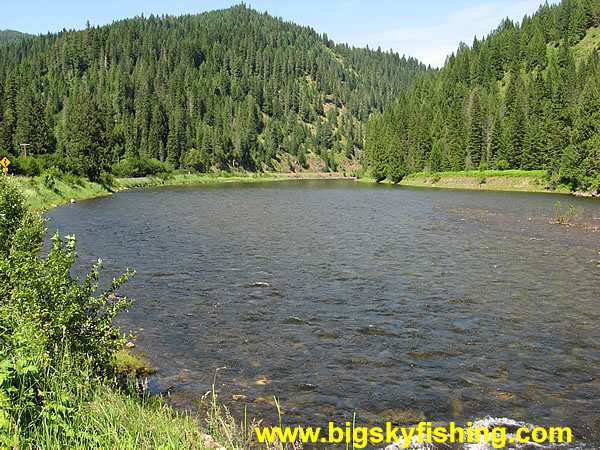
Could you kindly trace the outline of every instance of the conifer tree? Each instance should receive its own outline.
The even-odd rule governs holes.
[[[66,152],[71,169],[86,176],[92,181],[98,180],[101,172],[109,168],[111,161],[110,149],[108,147],[103,113],[98,106],[95,100],[86,93],[81,93],[72,107],[67,122],[67,135]]]

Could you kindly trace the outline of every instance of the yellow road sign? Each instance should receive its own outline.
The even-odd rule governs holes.
[[[11,163],[11,162],[7,157],[3,157],[0,161],[0,165],[4,168],[7,168]]]
[[[4,172],[8,172],[8,168],[7,167],[3,167],[2,170]]]

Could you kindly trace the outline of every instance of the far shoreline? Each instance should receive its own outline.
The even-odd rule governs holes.
[[[387,180],[378,181],[371,177],[350,176],[341,172],[299,172],[269,173],[234,173],[224,172],[208,174],[197,174],[191,173],[166,176],[153,176],[115,179],[114,185],[107,187],[85,180],[76,185],[57,178],[50,186],[42,177],[14,177],[20,185],[32,209],[41,212],[66,204],[101,196],[111,195],[115,192],[129,189],[173,185],[191,185],[228,183],[237,182],[241,183],[300,180],[347,180],[364,183],[377,183],[404,186],[456,190],[474,190],[566,194],[589,197],[599,197],[592,192],[572,192],[565,186],[552,187],[544,171],[471,171],[465,172],[421,173],[410,174],[397,183]]]
[[[97,197],[111,195],[116,192],[136,188],[153,187],[173,185],[190,185],[230,183],[243,183],[300,180],[356,180],[356,177],[350,176],[340,172],[299,172],[277,173],[240,173],[220,172],[222,173],[196,174],[192,173],[164,176],[150,176],[134,178],[121,178],[115,179],[114,184],[109,187],[83,179],[77,184],[71,183],[67,180],[56,178],[50,184],[44,176],[30,177],[15,176],[14,178],[21,187],[28,203],[34,211],[43,212],[58,206],[76,202]]]

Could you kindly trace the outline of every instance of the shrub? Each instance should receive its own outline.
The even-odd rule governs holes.
[[[12,181],[0,177],[0,208],[7,213],[0,216],[0,320],[0,348],[17,350],[28,347],[33,343],[41,347],[53,359],[66,352],[73,361],[80,365],[89,367],[92,373],[99,376],[111,375],[115,352],[123,344],[119,330],[113,327],[112,320],[119,311],[126,309],[128,302],[111,295],[132,273],[128,272],[113,281],[110,289],[97,295],[100,260],[82,282],[71,277],[71,271],[76,258],[74,237],[67,237],[63,240],[55,233],[49,255],[44,258],[37,253],[43,233],[42,222],[27,210],[22,195]]]
[[[41,166],[37,158],[30,156],[28,157],[20,156],[13,159],[9,157],[11,160],[11,166],[9,166],[9,171],[18,175],[22,175],[32,177],[41,175]]]
[[[584,211],[582,207],[577,207],[572,205],[568,205],[567,209],[563,211],[560,201],[558,201],[555,206],[555,218],[554,223],[563,225],[567,225],[571,224],[575,221],[579,220],[582,216]]]
[[[153,158],[132,158],[122,160],[121,162],[112,166],[112,172],[115,176],[125,178],[133,178],[156,175],[163,173],[168,173],[172,171],[169,165]]]
[[[50,153],[36,156],[36,159],[40,165],[42,170],[46,170],[52,168],[58,168],[61,172],[66,173],[68,170],[68,165],[66,160],[63,154],[59,153]]]
[[[207,153],[197,149],[192,148],[187,151],[185,155],[184,164],[185,168],[193,170],[197,172],[206,172],[209,167],[210,163],[210,159]]]
[[[45,171],[42,178],[42,182],[45,187],[49,189],[54,189],[56,182],[62,180],[64,175],[57,167],[52,167]]]
[[[72,187],[78,186],[81,187],[84,185],[83,180],[78,176],[74,174],[70,173],[64,173],[62,177],[62,181]]]
[[[8,177],[0,176],[0,261],[7,258],[11,251],[33,252],[40,248],[43,232],[43,228],[42,221],[31,213],[27,209],[24,197],[16,183]]]
[[[111,173],[107,172],[101,172],[101,173],[96,181],[103,187],[107,190],[111,192],[114,187],[116,182],[115,178]]]
[[[500,170],[507,170],[511,167],[510,166],[507,160],[502,159],[497,162],[497,169]]]

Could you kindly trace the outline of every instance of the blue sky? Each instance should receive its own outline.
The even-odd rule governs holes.
[[[481,38],[497,27],[501,20],[506,17],[520,21],[525,14],[531,15],[538,9],[541,0],[508,0],[486,1],[461,0],[453,1],[407,1],[311,0],[288,2],[268,0],[256,0],[245,4],[261,12],[266,11],[272,15],[302,25],[310,26],[320,33],[327,33],[330,39],[359,47],[381,48],[414,57],[433,66],[442,66],[447,55],[456,50],[460,41],[471,44],[475,35]],[[192,14],[228,7],[240,1],[196,0],[170,1],[146,0],[122,1],[112,0],[98,1],[0,0],[0,29],[12,29],[34,34],[84,28],[87,20],[93,25],[103,25],[121,19],[143,14]]]

